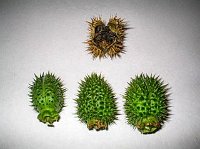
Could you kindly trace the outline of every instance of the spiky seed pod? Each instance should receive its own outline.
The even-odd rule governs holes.
[[[107,130],[109,125],[113,123],[117,118],[118,113],[116,99],[111,87],[107,82],[101,75],[97,75],[96,73],[92,73],[90,76],[86,76],[81,82],[79,88],[78,94],[78,98],[76,99],[75,100],[77,104],[77,111],[76,113],[81,122],[86,123],[89,130],[90,130],[94,129],[98,131],[99,130]]]
[[[101,17],[95,17],[90,20],[92,21],[87,23],[89,23],[89,39],[84,43],[88,44],[88,49],[89,53],[93,55],[93,58],[97,58],[98,57],[100,58],[109,56],[110,58],[117,57],[117,56],[120,57],[121,56],[120,54],[125,52],[124,49],[124,41],[126,33],[125,32],[128,28],[127,29],[127,24],[123,19],[119,18],[116,16],[110,18],[106,26],[105,20],[104,22]]]
[[[49,126],[53,126],[53,124],[55,121],[59,121],[60,117],[60,115],[59,114],[64,106],[64,94],[66,90],[63,86],[63,85],[60,78],[58,78],[53,74],[48,72],[47,74],[42,73],[40,76],[35,75],[35,78],[33,82],[29,87],[30,88],[30,92],[29,95],[31,99],[32,105],[34,108],[39,114],[37,118],[42,122],[47,124]]]
[[[125,100],[124,108],[128,123],[134,127],[135,127],[143,134],[149,134],[154,133],[160,129],[169,116],[169,112],[168,99],[169,94],[167,94],[168,89],[166,84],[164,84],[162,80],[158,77],[150,75],[150,76],[142,74],[140,76],[136,75],[135,79],[132,79],[127,88],[124,96]]]

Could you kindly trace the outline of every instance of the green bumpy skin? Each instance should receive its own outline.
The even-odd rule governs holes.
[[[101,130],[108,130],[108,125],[112,124],[117,118],[118,113],[116,100],[115,95],[112,90],[112,89],[105,79],[100,75],[95,74],[97,73],[93,73],[89,76],[84,77],[84,81],[82,80],[80,84],[78,94],[78,98],[76,99],[75,100],[77,104],[77,114],[80,121],[86,124],[87,124],[88,129],[90,130],[94,129],[98,131]]]
[[[30,89],[30,93],[29,95],[31,99],[32,105],[34,108],[39,114],[37,118],[42,122],[48,124],[46,125],[53,127],[54,125],[52,124],[56,121],[59,121],[60,117],[60,115],[59,114],[64,106],[64,94],[66,90],[63,86],[62,82],[61,82],[60,78],[57,78],[54,74],[47,72],[49,73],[45,74],[44,73],[39,76],[36,76],[35,74],[35,78],[33,82],[29,87]]]
[[[127,88],[124,96],[125,100],[124,108],[128,123],[134,127],[135,129],[135,127],[143,134],[151,134],[157,132],[163,126],[164,122],[168,119],[169,115],[169,108],[168,103],[169,103],[167,91],[168,91],[167,84],[163,84],[163,81],[158,77],[141,74],[134,79],[132,79]]]

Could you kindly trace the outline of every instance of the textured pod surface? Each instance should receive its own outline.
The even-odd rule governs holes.
[[[108,56],[111,58],[116,57],[116,56],[120,57],[120,54],[125,52],[124,49],[124,41],[126,33],[125,32],[127,29],[127,25],[124,21],[123,19],[119,18],[116,16],[110,18],[106,26],[105,20],[104,22],[101,18],[102,17],[96,17],[91,19],[91,22],[87,22],[89,23],[89,39],[84,43],[88,44],[88,49],[89,53],[93,55],[93,58],[97,58],[98,57],[100,58]]]
[[[30,93],[29,95],[31,99],[32,105],[37,112],[39,113],[38,118],[41,122],[45,123],[49,126],[53,126],[53,124],[55,121],[59,121],[60,117],[60,115],[59,114],[64,106],[64,93],[66,90],[63,86],[62,82],[61,82],[60,78],[57,78],[54,74],[47,72],[49,73],[45,74],[44,73],[39,76],[36,76],[35,74],[35,78],[33,82],[30,86]]]
[[[143,134],[149,134],[154,133],[160,129],[169,116],[168,96],[167,92],[168,90],[167,85],[163,84],[163,82],[159,77],[151,76],[153,75],[148,76],[148,75],[141,74],[140,76],[136,76],[135,79],[132,79],[127,88],[124,96],[125,100],[125,102],[124,106],[127,119],[128,123],[134,127],[135,127]]]
[[[92,73],[90,76],[86,76],[83,81],[81,81],[79,88],[78,94],[78,98],[75,100],[77,104],[77,114],[80,121],[86,124],[89,130],[95,129],[97,130],[101,130],[108,129],[108,125],[112,124],[117,118],[118,113],[116,99],[111,87],[110,86],[101,75],[97,75],[96,73]]]

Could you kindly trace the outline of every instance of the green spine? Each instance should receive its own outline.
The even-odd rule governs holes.
[[[77,104],[77,114],[80,121],[86,124],[89,130],[96,129],[97,131],[100,130],[106,130],[108,129],[108,125],[112,124],[117,118],[118,113],[116,99],[111,87],[107,82],[101,75],[97,75],[96,73],[93,73],[89,76],[84,77],[84,81],[82,80],[80,84],[78,94],[78,98],[75,100]]]
[[[169,102],[168,98],[169,94],[167,94],[167,92],[169,88],[167,88],[168,85],[163,83],[163,81],[158,77],[150,75],[150,76],[142,74],[140,75],[135,77],[135,79],[132,79],[127,88],[124,96],[125,100],[124,108],[128,123],[134,127],[135,127],[143,134],[149,134],[157,132],[162,127],[164,123],[169,117],[169,105],[168,107]]]
[[[35,78],[31,85],[29,86],[30,90],[30,91],[29,95],[31,99],[32,105],[34,108],[39,114],[37,118],[42,122],[47,124],[49,126],[53,126],[53,124],[55,121],[59,121],[60,117],[60,115],[59,114],[64,106],[64,94],[66,90],[63,86],[62,82],[61,82],[60,78],[58,78],[53,74],[48,72],[47,74],[42,73],[40,76],[35,75]]]

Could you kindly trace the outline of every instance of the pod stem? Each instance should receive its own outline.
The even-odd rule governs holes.
[[[136,126],[141,133],[144,134],[151,134],[155,132],[161,128],[161,125],[157,118],[153,116],[149,116],[149,117],[141,119],[141,120],[137,122]]]
[[[101,121],[96,119],[93,119],[89,121],[88,120],[87,125],[88,129],[91,130],[96,129],[96,131],[103,130],[108,130],[108,125]]]
[[[41,111],[40,112],[37,118],[42,122],[47,124],[48,126],[53,127],[54,125],[52,124],[56,121],[59,121],[60,117],[58,113],[59,112],[57,112],[52,108],[46,108]]]

